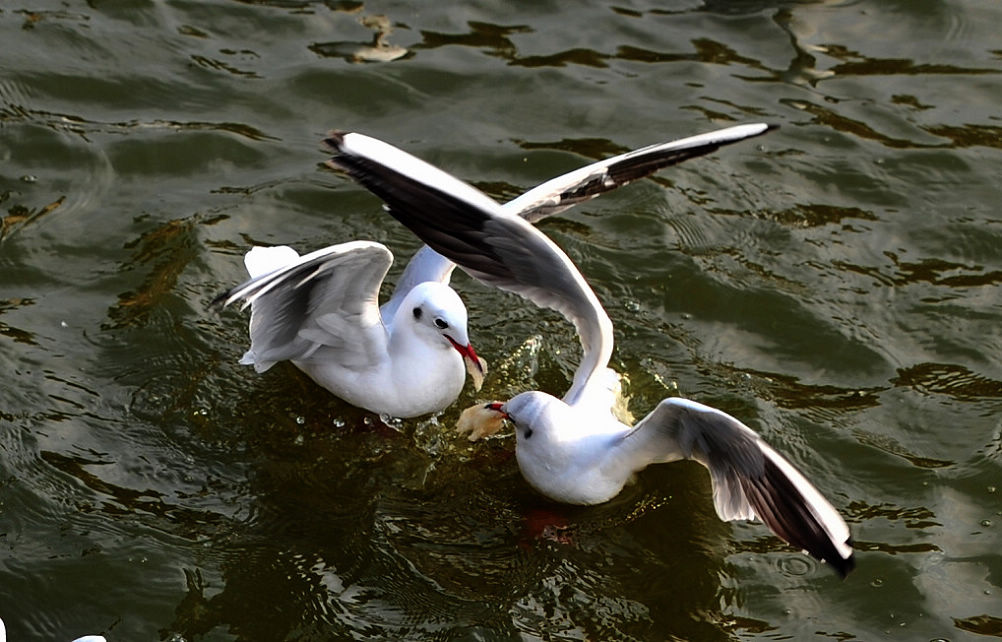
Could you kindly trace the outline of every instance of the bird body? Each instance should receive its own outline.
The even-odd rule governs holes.
[[[841,517],[796,468],[763,441],[760,436],[738,420],[717,409],[683,398],[666,398],[646,417],[631,428],[607,414],[573,405],[540,391],[523,392],[497,408],[516,425],[517,459],[523,476],[537,491],[556,501],[593,506],[613,499],[634,476],[650,465],[690,459],[705,465],[711,477],[715,510],[722,521],[762,519],[781,532],[785,540],[807,549],[821,545],[829,560],[851,560],[850,532]],[[800,512],[812,530],[808,535],[786,527],[790,511]]]
[[[482,377],[485,366],[468,339],[466,308],[456,292],[440,281],[421,281],[391,300],[390,315],[384,315],[377,303],[380,284],[393,259],[386,247],[370,241],[354,241],[326,248],[301,257],[289,247],[253,248],[244,259],[252,279],[220,296],[224,304],[243,298],[251,304],[250,334],[251,346],[240,361],[261,373],[279,361],[289,360],[321,386],[353,405],[384,415],[405,418],[441,411],[455,400],[463,388],[467,371]]]
[[[599,412],[570,405],[559,399],[541,391],[529,391],[518,395],[503,405],[503,413],[516,424],[516,457],[521,471],[527,482],[543,495],[560,502],[583,505],[599,504],[611,499],[618,494],[634,474],[634,466],[622,466],[622,454],[615,449],[629,428],[618,422],[610,412]]]
[[[393,417],[407,418],[436,412],[453,403],[462,391],[467,373],[464,363],[464,355],[433,326],[414,318],[413,310],[426,309],[425,314],[438,319],[452,318],[448,326],[463,329],[452,338],[459,346],[470,344],[465,338],[466,311],[458,295],[446,285],[436,282],[423,282],[411,290],[401,304],[397,313],[385,323],[388,339],[384,358],[361,369],[343,364],[337,356],[328,354],[329,348],[322,348],[305,359],[293,360],[294,364],[320,385],[351,404],[383,413]]]

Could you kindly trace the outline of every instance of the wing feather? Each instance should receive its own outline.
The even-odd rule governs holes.
[[[759,518],[780,538],[831,564],[843,577],[855,566],[849,528],[838,513],[813,485],[790,463],[764,442],[755,432],[733,417],[713,408],[681,398],[670,398],[663,401],[624,438],[624,446],[638,468],[655,463],[687,458],[703,464],[710,472],[716,511],[723,521]]]
[[[504,209],[533,223],[661,170],[689,159],[709,154],[723,146],[761,135],[777,127],[761,123],[754,123],[731,127],[681,139],[647,146],[596,162],[550,180],[534,188],[505,204]]]
[[[355,241],[321,249],[306,255],[285,266],[255,277],[221,294],[213,303],[226,306],[242,299],[252,310],[250,325],[251,347],[241,362],[255,365],[258,371],[265,371],[280,360],[304,360],[323,346],[341,351],[340,363],[361,368],[374,363],[386,349],[387,332],[378,308],[378,294],[382,281],[392,262],[392,254],[382,244],[366,241]]]
[[[503,211],[534,223],[665,168],[692,158],[708,154],[723,146],[766,133],[776,127],[758,123],[727,128],[678,140],[651,145],[593,163],[549,180],[501,206]],[[417,252],[408,264],[391,297],[381,310],[387,318],[392,317],[404,296],[417,284],[426,281],[449,282],[455,264],[426,245]]]

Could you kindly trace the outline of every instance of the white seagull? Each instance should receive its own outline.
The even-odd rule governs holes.
[[[242,298],[251,305],[250,334],[251,346],[240,361],[262,373],[279,361],[288,360],[336,396],[356,406],[390,417],[408,418],[441,411],[460,395],[468,369],[479,384],[486,368],[468,339],[466,308],[457,293],[441,280],[421,280],[410,287],[400,287],[380,310],[377,294],[394,257],[384,245],[369,241],[353,241],[324,248],[300,257],[291,247],[254,247],[244,258],[252,279],[220,295],[214,303],[229,304]]]
[[[448,286],[455,263],[424,245],[408,264],[389,300],[380,307],[377,296],[394,257],[384,245],[370,241],[354,241],[331,246],[302,256],[288,246],[251,248],[243,260],[252,279],[221,294],[213,303],[225,306],[241,299],[252,308],[249,326],[251,345],[239,362],[262,372],[287,359],[330,392],[353,405],[390,417],[409,418],[441,411],[457,399],[465,382],[464,365],[479,390],[487,364],[477,355],[468,338],[467,313],[460,297]],[[708,153],[723,145],[762,133],[760,129],[736,127],[705,136],[697,143],[675,141],[649,146],[585,166],[541,184],[501,207],[506,214],[535,222],[673,164]]]
[[[390,145],[359,134],[334,131],[324,141],[335,153],[328,165],[343,171],[384,200],[389,212],[428,245],[483,282],[517,293],[541,306],[558,310],[576,326],[584,352],[570,388],[561,400],[541,391],[523,392],[505,403],[488,403],[483,409],[500,426],[502,416],[515,424],[517,461],[524,478],[539,492],[555,501],[586,505],[602,503],[616,496],[634,475],[651,464],[693,459],[708,468],[716,512],[723,521],[760,518],[779,537],[830,564],[843,577],[855,566],[850,533],[845,521],[803,474],[739,420],[714,408],[682,398],[666,398],[646,417],[631,428],[612,416],[614,372],[607,367],[613,347],[612,323],[592,290],[566,254],[533,226],[470,185]],[[698,149],[764,133],[769,127],[757,123],[676,141],[677,148]]]

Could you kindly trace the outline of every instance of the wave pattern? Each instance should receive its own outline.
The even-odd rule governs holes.
[[[743,637],[874,639],[902,625],[916,639],[998,634],[998,476],[1002,382],[1002,252],[999,6],[967,0],[933,4],[859,0],[674,2],[660,6],[585,1],[556,11],[548,3],[520,6],[517,16],[482,2],[379,7],[359,1],[248,0],[208,3],[101,3],[72,0],[0,11],[0,366],[7,375],[0,397],[0,537],[10,553],[0,565],[0,605],[12,639],[64,639],[66,631],[99,631],[110,640],[229,638],[245,640],[396,639],[733,639]],[[716,404],[754,426],[799,464],[851,522],[859,555],[858,570],[844,585],[754,524],[723,525],[714,516],[705,472],[697,466],[653,467],[610,504],[586,509],[548,505],[521,481],[507,433],[473,446],[450,431],[458,410],[411,422],[382,421],[331,397],[286,363],[260,375],[236,363],[246,346],[246,314],[207,308],[214,295],[245,277],[240,255],[252,244],[289,244],[305,251],[357,237],[384,241],[398,257],[391,281],[418,243],[363,190],[323,168],[317,140],[331,127],[359,130],[400,145],[504,199],[585,162],[654,142],[753,119],[781,125],[767,137],[676,167],[540,225],[580,266],[617,325],[614,365],[625,374],[630,412],[641,417],[670,393]],[[558,393],[568,385],[580,351],[572,329],[561,318],[457,274],[455,284],[469,303],[473,339],[494,368],[481,393],[465,392],[457,407],[537,387]]]

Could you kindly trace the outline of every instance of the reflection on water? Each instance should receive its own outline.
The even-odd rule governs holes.
[[[55,210],[63,204],[65,197],[60,198],[46,205],[40,207],[33,211],[23,206],[15,205],[9,208],[7,215],[0,219],[0,242],[24,226],[34,223],[47,214]],[[23,179],[31,179],[27,175]]]
[[[1000,131],[999,7],[987,2],[747,1],[521,7],[517,15],[474,4],[376,6],[360,2],[89,3],[74,1],[0,8],[0,333],[0,363],[9,376],[0,396],[0,603],[12,639],[67,639],[89,630],[114,640],[541,639],[956,639],[1002,635],[998,609],[1002,381]],[[699,466],[653,467],[607,506],[580,508],[551,505],[527,488],[517,470],[510,433],[473,445],[450,430],[457,413],[388,425],[329,396],[290,366],[259,375],[236,364],[246,342],[245,318],[209,311],[212,296],[243,278],[241,255],[253,243],[313,248],[359,237],[384,242],[403,263],[418,245],[366,192],[320,168],[319,136],[332,127],[363,130],[437,163],[503,200],[582,163],[646,144],[753,119],[782,126],[760,142],[683,165],[542,224],[586,274],[617,326],[615,367],[629,375],[630,410],[641,416],[669,393],[690,396],[740,416],[801,466],[847,516],[860,551],[857,570],[844,582],[754,524],[721,525],[710,506],[708,480]],[[574,330],[558,316],[456,275],[478,347],[496,367],[479,394],[467,390],[455,407],[528,389],[565,390],[579,354]]]

